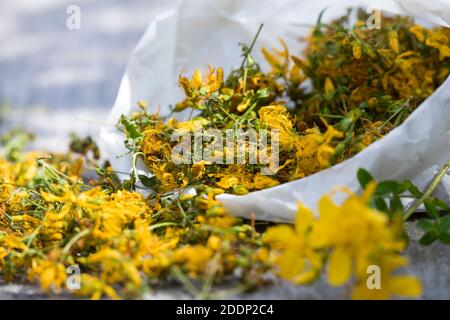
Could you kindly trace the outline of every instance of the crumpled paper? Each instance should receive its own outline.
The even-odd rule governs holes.
[[[273,47],[278,37],[284,38],[292,53],[299,54],[304,46],[298,39],[309,32],[309,25],[314,25],[320,12],[325,8],[324,20],[333,19],[345,13],[348,7],[377,8],[394,13],[417,16],[426,24],[432,23],[450,26],[450,0],[381,0],[376,1],[334,0],[245,0],[180,0],[172,9],[160,15],[152,21],[132,54],[115,103],[108,120],[111,126],[105,126],[100,133],[100,145],[115,170],[129,173],[131,166],[131,158],[117,156],[127,152],[123,144],[124,137],[112,125],[117,123],[122,114],[129,114],[136,109],[137,101],[148,101],[155,112],[158,107],[163,115],[169,112],[169,105],[182,99],[182,92],[178,86],[179,73],[191,74],[197,67],[205,67],[208,63],[214,66],[222,66],[226,72],[241,62],[241,49],[237,43],[250,43],[260,24],[265,24],[253,53],[259,62],[264,62],[259,50],[263,47]],[[440,167],[450,159],[450,78],[429,98],[399,127],[352,158],[333,167],[308,177],[265,190],[242,196],[224,194],[217,197],[235,216],[248,217],[256,213],[256,219],[281,222],[290,222],[294,220],[297,205],[299,201],[317,212],[317,204],[322,195],[336,190],[336,186],[345,186],[356,192],[361,191],[355,175],[359,168],[365,168],[379,180],[393,179],[398,180],[410,179],[421,188],[425,188]],[[450,177],[446,176],[436,194],[450,202]],[[341,201],[342,195],[336,194],[336,201]]]

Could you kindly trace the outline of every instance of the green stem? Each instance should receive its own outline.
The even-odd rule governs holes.
[[[222,104],[219,104],[218,106],[221,110],[222,111],[227,115],[227,117],[231,118],[234,122],[236,122],[236,118],[231,114],[224,108],[223,108]]]
[[[146,155],[142,152],[137,152],[133,154],[132,159],[132,171],[131,176],[137,181],[139,181],[139,178],[137,172],[137,164],[138,156],[144,156]]]
[[[316,115],[316,116],[328,118],[339,119],[343,119],[347,117],[345,116],[336,115],[324,114],[319,113],[317,114]]]
[[[148,230],[151,231],[152,231],[159,228],[171,226],[178,226],[178,224],[174,222],[161,222],[163,223],[159,223],[154,225],[149,226]]]
[[[246,111],[242,116],[242,118],[246,118],[256,107],[259,104],[256,102],[252,104]]]
[[[27,250],[30,249],[32,243],[35,239],[39,233],[42,226],[38,226],[33,232],[33,233],[26,237],[27,242],[26,247],[27,245]]]
[[[53,174],[55,178],[61,181],[59,178],[60,177],[61,177],[69,182],[73,183],[74,184],[78,183],[78,181],[74,180],[52,166],[48,164],[44,161],[43,160],[47,158],[41,158],[37,160],[43,167],[43,168],[48,170],[49,172]],[[63,181],[63,183],[65,182],[67,181]]]
[[[450,161],[448,161],[441,169],[429,185],[421,197],[415,201],[413,203],[408,209],[405,214],[403,220],[406,221],[413,215],[416,211],[431,195],[439,185],[441,182],[446,173],[449,171],[450,167]]]
[[[67,243],[62,252],[62,261],[66,257],[70,250],[73,245],[82,238],[89,234],[91,231],[91,229],[85,229],[77,234]]]
[[[202,289],[199,295],[199,299],[204,300],[209,298],[214,281],[214,279],[217,273],[219,267],[220,253],[216,253],[214,257],[209,263],[208,265],[209,269],[207,273],[207,277]]]
[[[409,104],[409,100],[407,100],[397,111],[382,124],[378,129],[378,133],[380,133],[383,128],[392,120],[400,113],[404,111],[405,109]]]
[[[244,70],[243,85],[243,93],[245,96],[247,84],[248,73],[248,69],[247,66]]]
[[[190,225],[192,225],[192,222],[187,215],[180,202],[181,201],[177,201],[177,205],[180,210],[182,216],[186,222]]]
[[[200,293],[200,290],[196,288],[194,284],[185,276],[178,266],[172,268],[173,273],[176,277],[190,294],[194,297],[198,297]]]
[[[251,44],[248,50],[245,54],[244,56],[244,60],[242,62],[240,69],[243,69],[247,61],[248,57],[252,51],[255,44],[257,40],[264,25],[265,24],[261,24],[259,27],[257,32],[254,38],[253,39]]]

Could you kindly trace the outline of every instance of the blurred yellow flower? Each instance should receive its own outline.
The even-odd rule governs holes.
[[[374,276],[379,276],[379,287],[374,287],[375,283],[370,283],[369,275],[360,278],[358,282],[352,291],[352,298],[358,300],[386,300],[393,297],[407,297],[414,298],[422,296],[422,286],[420,280],[413,276],[407,275],[395,275],[393,274],[398,268],[406,266],[408,263],[407,258],[396,255],[390,254],[383,254],[377,257],[375,266],[379,268],[380,274],[374,274]]]
[[[276,263],[279,268],[279,275],[283,278],[291,281],[296,284],[304,284],[313,281],[320,273],[322,265],[322,255],[315,250],[310,244],[309,238],[311,229],[314,223],[314,219],[312,211],[300,205],[299,205],[296,217],[295,226],[291,227],[286,225],[281,225],[269,228],[264,236],[264,242],[281,251]]]
[[[368,260],[374,250],[401,251],[406,245],[394,229],[389,226],[387,215],[372,208],[368,205],[377,184],[372,183],[360,197],[351,193],[342,205],[336,205],[329,196],[324,196],[319,203],[319,211],[320,215],[311,233],[311,243],[316,248],[330,248],[330,254],[328,266],[328,282],[334,286],[342,286],[359,270],[365,270],[369,264]]]

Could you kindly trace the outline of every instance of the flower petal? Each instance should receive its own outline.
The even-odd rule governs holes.
[[[396,296],[411,297],[420,297],[422,294],[422,286],[420,280],[413,276],[397,276],[390,279],[388,283],[388,290],[391,294]]]
[[[285,225],[281,225],[273,227],[272,227],[268,229],[264,236],[264,242],[267,243],[284,247],[290,244],[295,237],[296,236],[291,226]]]
[[[328,281],[330,285],[335,286],[341,286],[347,282],[351,278],[352,265],[352,261],[351,256],[348,250],[341,248],[337,248],[331,253],[328,269]]]
[[[299,203],[296,217],[295,226],[296,231],[301,235],[305,233],[312,225],[314,221],[314,216],[312,211],[308,208]]]

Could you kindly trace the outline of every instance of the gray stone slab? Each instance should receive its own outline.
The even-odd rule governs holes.
[[[408,223],[407,226],[411,241],[406,253],[412,263],[405,269],[406,273],[418,276],[422,281],[424,292],[422,299],[431,299],[435,300],[450,299],[450,247],[437,243],[428,247],[421,246],[418,242],[421,232],[414,223]],[[273,285],[251,292],[221,296],[225,298],[240,300],[276,300],[280,299],[293,300],[324,300],[335,299],[340,300],[349,298],[349,288],[332,288],[327,285],[325,279],[321,279],[311,286],[296,286],[280,280],[275,280]],[[5,284],[0,282],[0,300],[5,299],[71,299],[75,298],[67,294],[60,296],[42,294],[37,287],[33,285]],[[151,289],[140,298],[154,300],[185,300],[194,298],[183,287],[170,285],[157,289]],[[217,290],[223,291],[233,289],[233,284],[217,288]]]

